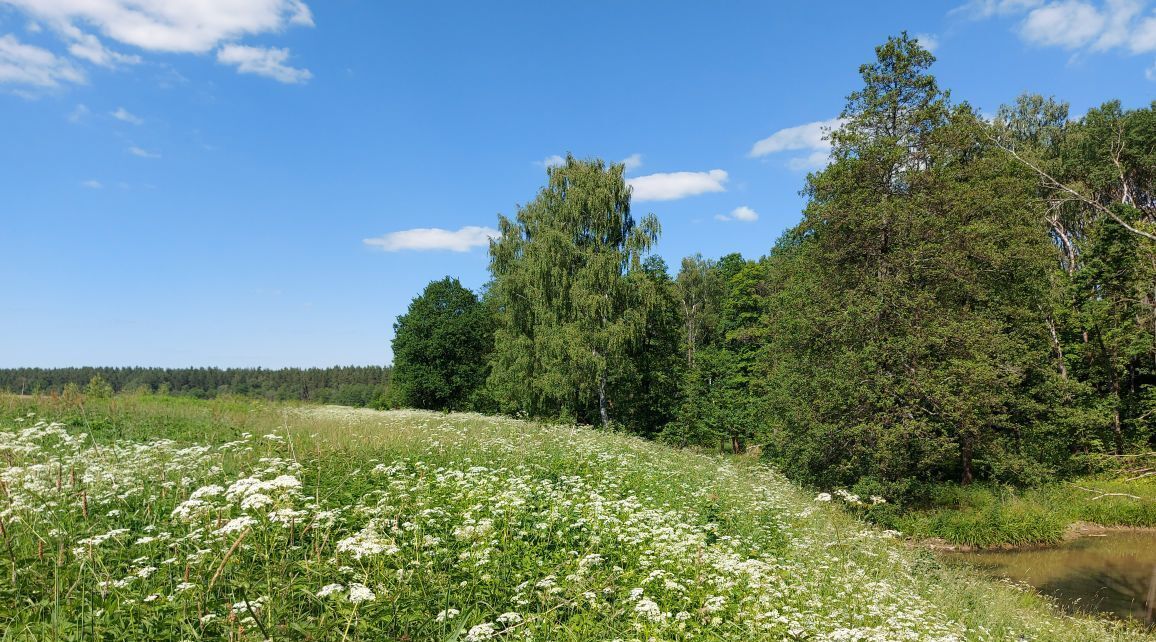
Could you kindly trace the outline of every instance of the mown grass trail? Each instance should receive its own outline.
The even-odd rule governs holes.
[[[869,528],[802,492],[771,470],[753,461],[677,451],[622,435],[478,416],[128,397],[81,407],[12,398],[0,400],[0,520],[0,616],[5,640],[529,640],[1143,640],[1137,628],[1063,616],[1031,593],[940,566],[928,553],[910,551],[889,533]]]

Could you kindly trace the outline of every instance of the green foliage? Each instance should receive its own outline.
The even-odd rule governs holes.
[[[422,293],[412,301],[406,313],[400,316],[394,326],[395,334],[392,344],[394,358],[392,392],[397,403],[408,407],[438,410],[465,409],[473,407],[474,396],[485,381],[488,360],[493,344],[492,319],[487,309],[474,293],[465,288],[455,278],[448,277],[428,284]]]
[[[639,370],[650,367],[634,358],[654,331],[653,310],[670,298],[663,293],[664,284],[643,268],[643,257],[660,235],[658,220],[650,214],[636,224],[630,209],[630,191],[623,177],[623,165],[606,166],[601,160],[580,161],[569,155],[564,165],[548,168],[548,183],[533,201],[519,209],[515,220],[500,217],[501,236],[491,244],[492,293],[498,318],[490,386],[502,410],[542,417],[561,417],[605,426],[627,408]]]
[[[110,398],[113,393],[113,388],[105,379],[98,374],[95,374],[84,388],[84,394],[88,397],[99,399]]]

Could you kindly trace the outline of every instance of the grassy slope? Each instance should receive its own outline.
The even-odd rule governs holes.
[[[835,639],[1102,640],[1143,638],[1136,630],[1059,615],[1036,595],[945,567],[805,494],[757,462],[678,451],[624,436],[477,416],[260,405],[251,402],[129,398],[79,409],[0,397],[0,515],[6,528],[0,568],[0,618],[5,639],[263,639],[262,628],[274,639],[450,640],[455,639]],[[28,427],[45,418],[65,420],[66,428]]]

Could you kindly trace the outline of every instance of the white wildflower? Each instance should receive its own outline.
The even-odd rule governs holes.
[[[376,598],[376,594],[369,588],[363,584],[357,583],[352,583],[349,589],[349,601],[356,604],[363,602],[373,602]]]
[[[435,621],[442,622],[456,618],[460,613],[459,609],[450,608],[439,612],[435,618]]]
[[[476,642],[493,638],[496,634],[496,630],[493,624],[487,622],[475,626],[469,629],[465,638],[466,642]]]

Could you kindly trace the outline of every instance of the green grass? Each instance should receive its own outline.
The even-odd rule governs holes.
[[[86,402],[0,397],[0,521],[0,640],[756,640],[901,639],[924,640],[1148,640],[1130,625],[1064,616],[1033,592],[990,581],[947,565],[805,493],[757,461],[675,450],[619,434],[477,416],[274,405],[249,401],[126,397]]]
[[[894,510],[879,520],[913,537],[942,539],[951,544],[979,548],[1007,546],[1049,545],[1062,541],[1071,525],[1081,523],[1109,527],[1156,527],[1156,478],[1151,477],[1129,481],[1100,477],[1087,477],[1068,482],[1051,484],[1024,490],[979,483],[964,488],[954,484],[938,486],[931,494],[929,505],[902,513]]]

